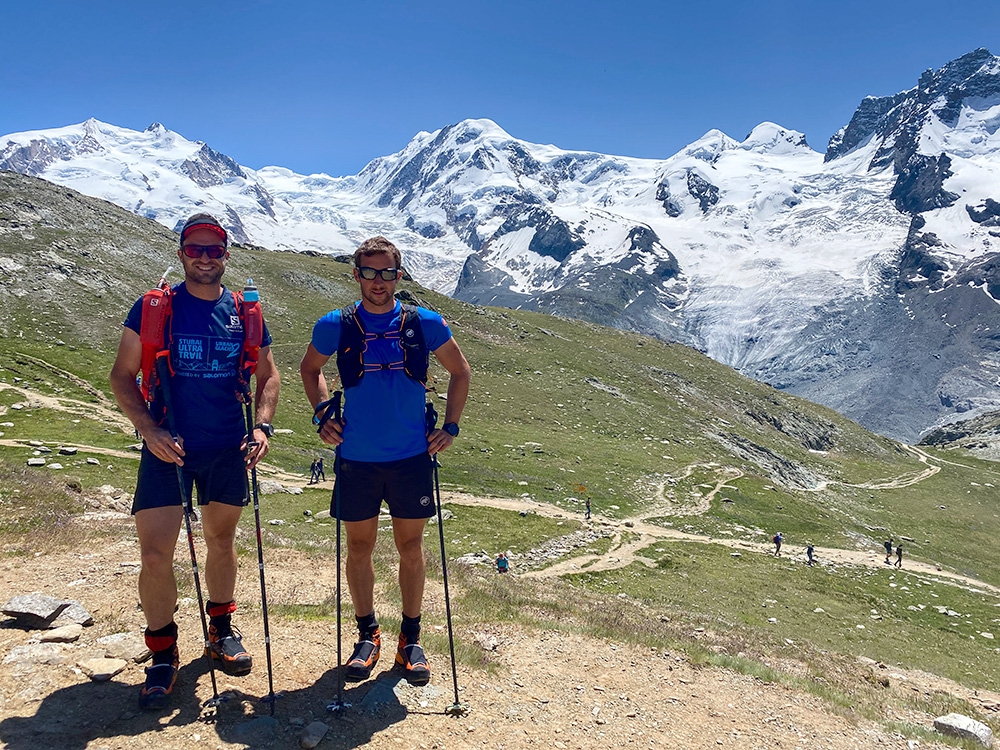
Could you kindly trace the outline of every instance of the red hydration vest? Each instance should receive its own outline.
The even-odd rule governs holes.
[[[170,348],[172,341],[172,302],[173,290],[165,278],[154,288],[144,294],[142,301],[140,340],[142,346],[140,370],[141,374],[140,388],[146,403],[152,405],[159,385],[157,364],[161,358],[165,358],[169,374],[173,377],[174,371],[170,362]],[[260,348],[263,338],[264,323],[259,300],[245,301],[243,291],[230,292],[233,296],[244,331],[244,342],[237,371],[239,384],[236,396],[243,403],[250,403],[251,397],[249,382],[256,370]]]

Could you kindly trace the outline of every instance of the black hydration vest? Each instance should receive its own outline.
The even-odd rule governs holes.
[[[408,376],[426,386],[429,356],[417,309],[414,305],[402,304],[399,329],[379,334],[366,332],[362,326],[360,318],[356,313],[356,305],[352,304],[340,310],[341,322],[340,337],[337,354],[337,366],[342,384],[345,389],[357,386],[366,372],[386,370],[402,370]],[[386,364],[364,362],[364,353],[369,342],[377,339],[398,340],[403,352],[403,360]]]

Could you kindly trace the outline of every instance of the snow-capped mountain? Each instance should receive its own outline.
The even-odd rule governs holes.
[[[387,234],[404,249],[408,269],[422,283],[471,302],[531,308],[646,332],[693,345],[744,373],[833,407],[876,431],[909,440],[947,420],[1000,406],[998,339],[1000,334],[1000,272],[992,244],[1000,237],[1000,60],[982,48],[922,76],[916,88],[888,97],[865,99],[823,154],[811,149],[803,135],[772,123],[759,124],[742,142],[714,130],[665,160],[646,160],[566,150],[517,140],[490,120],[470,120],[416,136],[401,152],[374,160],[355,176],[299,175],[277,166],[254,170],[157,124],[140,133],[91,120],[79,126],[0,136],[0,167],[32,174],[109,200],[174,228],[197,207],[220,215],[237,240],[273,248],[346,254],[368,235]]]

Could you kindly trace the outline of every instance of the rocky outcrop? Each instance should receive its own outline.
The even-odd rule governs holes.
[[[682,210],[679,204],[672,198],[669,187],[668,181],[665,177],[657,186],[655,195],[656,200],[660,202],[668,216],[675,218],[681,215]]]
[[[494,235],[495,239],[531,226],[536,230],[529,243],[528,250],[542,256],[549,257],[561,263],[575,251],[585,246],[586,242],[573,231],[567,223],[544,208],[537,207],[526,210],[504,222]]]
[[[193,158],[185,160],[181,165],[181,170],[200,187],[208,187],[221,185],[238,178],[247,179],[247,175],[235,160],[210,148],[206,143]]]
[[[70,154],[69,149],[64,144],[51,142],[47,140],[35,139],[23,146],[9,141],[0,151],[0,169],[12,171],[32,176],[38,176],[52,163],[62,158],[68,158]]]
[[[917,150],[916,141],[921,126],[932,116],[947,124],[953,124],[965,100],[971,97],[989,98],[1000,94],[1000,70],[994,64],[995,58],[986,48],[980,48],[946,64],[939,71],[927,70],[921,76],[915,88],[887,97],[866,97],[856,110],[849,124],[831,138],[824,158],[826,162],[843,156],[874,139],[879,145],[869,165],[869,171],[877,171],[895,162],[897,172]],[[901,151],[904,158],[897,157]]]
[[[1000,202],[987,197],[983,202],[976,206],[967,205],[966,210],[970,218],[976,223],[986,227],[995,227],[1000,226]]]
[[[689,170],[687,174],[687,185],[689,193],[697,200],[703,213],[707,213],[709,209],[719,202],[719,196],[720,192],[718,187],[714,185],[694,170]]]
[[[949,268],[940,257],[933,252],[935,248],[941,248],[945,244],[933,233],[921,231],[927,223],[921,216],[913,216],[898,267],[898,277],[896,283],[896,291],[900,294],[925,284],[933,291],[942,288],[945,273]]]
[[[830,422],[821,422],[786,407],[779,411],[752,408],[747,410],[747,415],[758,423],[769,426],[799,443],[807,449],[818,451],[827,451],[834,447],[834,438],[836,434],[836,427]]]
[[[832,136],[823,161],[828,162],[848,153],[874,136],[887,134],[899,125],[902,115],[898,108],[901,103],[907,100],[910,92],[902,92],[893,96],[885,97],[866,97],[858,107],[848,124]]]
[[[916,214],[953,205],[958,198],[958,194],[945,190],[943,186],[945,180],[953,175],[951,168],[951,159],[945,154],[940,154],[936,157],[913,153],[904,163],[897,166],[897,180],[890,194],[898,210],[903,213]]]
[[[814,489],[820,485],[821,478],[801,464],[779,455],[765,446],[757,444],[741,435],[734,433],[708,433],[708,437],[714,439],[735,455],[760,467],[774,482],[792,489]]]

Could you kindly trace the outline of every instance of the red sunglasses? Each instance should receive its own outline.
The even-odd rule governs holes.
[[[200,258],[203,254],[207,254],[210,259],[220,259],[227,253],[227,248],[223,245],[205,245],[189,244],[182,246],[183,253],[188,257],[194,259]]]

